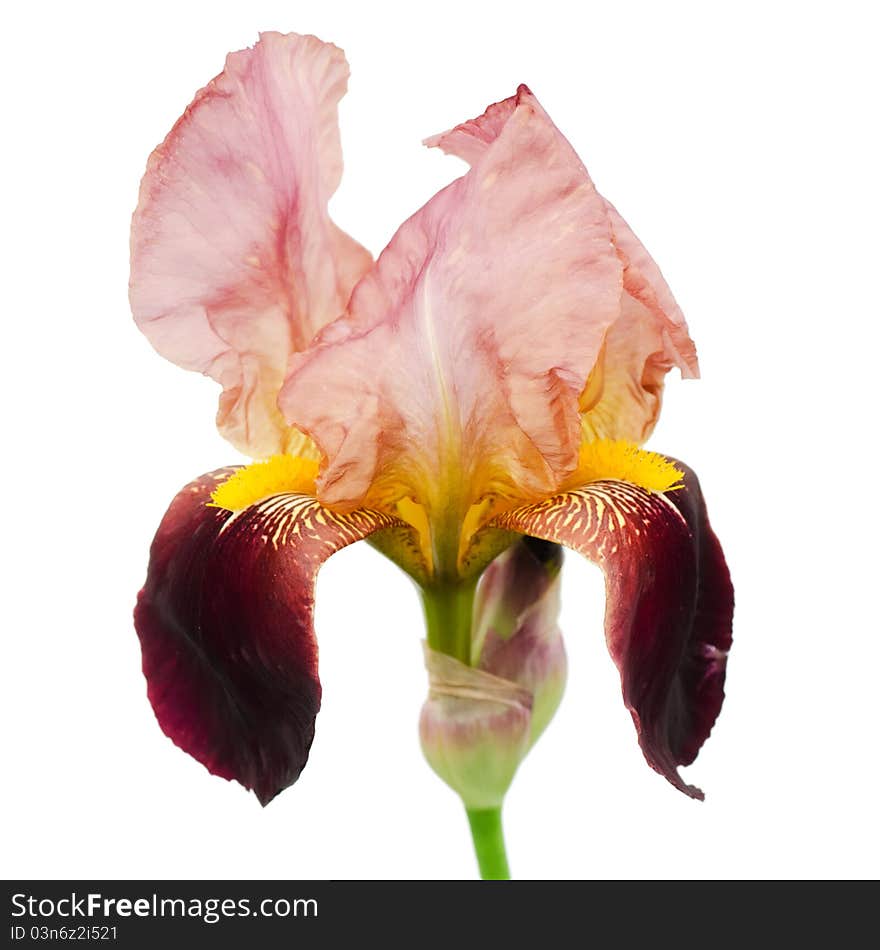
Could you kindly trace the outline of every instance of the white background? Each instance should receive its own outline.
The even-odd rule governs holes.
[[[173,493],[192,476],[239,459],[212,428],[218,387],[158,358],[132,324],[126,297],[128,224],[146,159],[199,88],[221,69],[226,52],[252,44],[261,28],[314,33],[346,49],[353,75],[341,114],[347,174],[331,209],[340,224],[378,254],[399,223],[464,167],[419,145],[422,138],[472,116],[527,81],[662,267],[690,322],[705,378],[684,384],[671,375],[664,415],[650,445],[687,460],[699,473],[736,582],[738,603],[726,705],[714,733],[687,777],[708,792],[704,805],[685,799],[644,764],[602,640],[603,586],[598,570],[569,555],[563,591],[571,681],[558,717],[517,776],[505,808],[510,859],[517,877],[861,877],[877,875],[878,487],[876,424],[878,333],[877,32],[869,3],[530,3],[154,2],[147,4],[33,4],[3,16],[3,449],[2,872],[6,877],[303,878],[470,877],[475,870],[462,809],[421,759],[415,725],[425,690],[418,599],[408,580],[364,544],[338,554],[320,575],[317,620],[325,695],[312,756],[300,782],[264,810],[238,786],[210,776],[160,733],[147,702],[131,612],[153,534]]]

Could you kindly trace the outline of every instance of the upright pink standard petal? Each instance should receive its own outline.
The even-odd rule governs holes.
[[[641,243],[617,211],[606,201],[613,242],[624,269],[620,317],[609,330],[597,369],[597,384],[583,395],[589,398],[584,408],[583,423],[586,437],[620,439],[641,443],[650,436],[659,415],[665,376],[674,366],[679,369],[683,378],[696,378],[699,374],[695,347],[689,336],[685,319],[659,269]]]
[[[295,356],[279,403],[289,421],[303,427],[323,449],[327,463],[318,491],[328,503],[353,504],[385,495],[410,496],[427,507],[431,519],[439,510],[462,509],[489,491],[529,498],[550,491],[575,465],[580,440],[579,395],[601,349],[605,333],[619,316],[623,268],[611,241],[607,210],[578,157],[533,96],[522,86],[515,97],[495,106],[473,126],[482,128],[479,147],[471,148],[472,170],[442,191],[401,227],[370,273],[355,288],[348,315],[327,328],[308,352]]]
[[[623,287],[619,317],[609,329],[604,346],[594,369],[593,383],[584,394],[584,427],[588,437],[622,439],[641,443],[649,437],[659,414],[663,384],[666,373],[676,365],[685,379],[699,376],[696,352],[683,315],[657,265],[616,209],[606,199],[605,206],[609,220],[609,236],[623,268]],[[495,139],[514,108],[515,98],[491,106],[481,117],[464,123],[447,132],[427,139],[425,144],[438,147],[474,165]]]
[[[426,507],[429,522],[463,512],[483,496],[494,493],[524,499],[553,493],[574,466],[582,436],[581,412],[595,409],[593,430],[599,434],[642,441],[656,420],[663,375],[676,363],[689,373],[696,366],[686,326],[655,266],[619,216],[597,192],[583,164],[528,89],[522,85],[515,96],[489,107],[485,114],[427,141],[469,161],[471,171],[442,191],[400,228],[374,267],[355,288],[347,315],[325,330],[308,353],[296,355],[279,403],[289,421],[307,430],[325,453],[326,465],[318,489],[327,503],[354,505],[408,496]]]
[[[326,204],[338,186],[343,168],[336,107],[346,88],[349,70],[342,51],[313,37],[265,33],[254,48],[229,54],[224,71],[201,90],[149,161],[132,224],[130,300],[137,323],[160,354],[186,368],[210,375],[224,387],[217,420],[221,433],[243,452],[259,458],[284,450],[291,434],[276,405],[290,353],[305,348],[317,331],[344,311],[353,285],[371,264],[369,254],[331,222]]]

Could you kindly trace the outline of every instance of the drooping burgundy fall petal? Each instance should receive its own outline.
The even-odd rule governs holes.
[[[498,526],[567,545],[599,564],[605,572],[607,601],[605,625],[608,648],[620,672],[624,702],[632,714],[641,747],[648,763],[688,796],[702,798],[702,791],[680,779],[677,767],[691,763],[710,732],[722,705],[727,653],[731,645],[733,590],[721,547],[710,526],[699,484],[692,471],[677,463],[685,472],[685,487],[665,494],[654,493],[622,481],[598,481],[538,504],[512,510],[496,518]]]
[[[343,515],[332,513],[307,495],[276,495],[237,513],[205,505],[213,489],[235,469],[221,469],[193,481],[174,498],[153,541],[146,583],[139,595],[135,615],[149,697],[162,730],[179,746],[216,774],[253,790],[263,805],[296,780],[307,760],[321,698],[313,620],[315,577],[320,566],[334,551],[395,523],[389,516],[362,510]]]

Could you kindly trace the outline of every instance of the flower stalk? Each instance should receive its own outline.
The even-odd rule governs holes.
[[[500,807],[489,809],[467,809],[467,814],[481,876],[483,880],[510,880],[510,874],[505,847]]]
[[[425,614],[428,644],[433,650],[453,657],[468,666],[472,665],[471,640],[476,579],[456,583],[452,582],[421,588],[422,600]]]

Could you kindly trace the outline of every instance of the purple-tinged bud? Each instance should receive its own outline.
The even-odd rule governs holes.
[[[496,559],[485,572],[476,596],[475,613],[477,636],[475,642],[475,665],[480,669],[526,688],[533,696],[530,747],[549,724],[561,701],[567,677],[567,661],[561,632],[557,623],[560,606],[560,574],[563,553],[560,546],[530,538],[524,538]]]
[[[484,573],[475,597],[472,666],[425,646],[430,691],[419,721],[423,752],[434,771],[460,795],[467,809],[499,808],[518,766],[557,710],[566,681],[566,657],[557,621],[559,609],[559,576],[563,555],[558,545],[525,538],[498,557]]]

